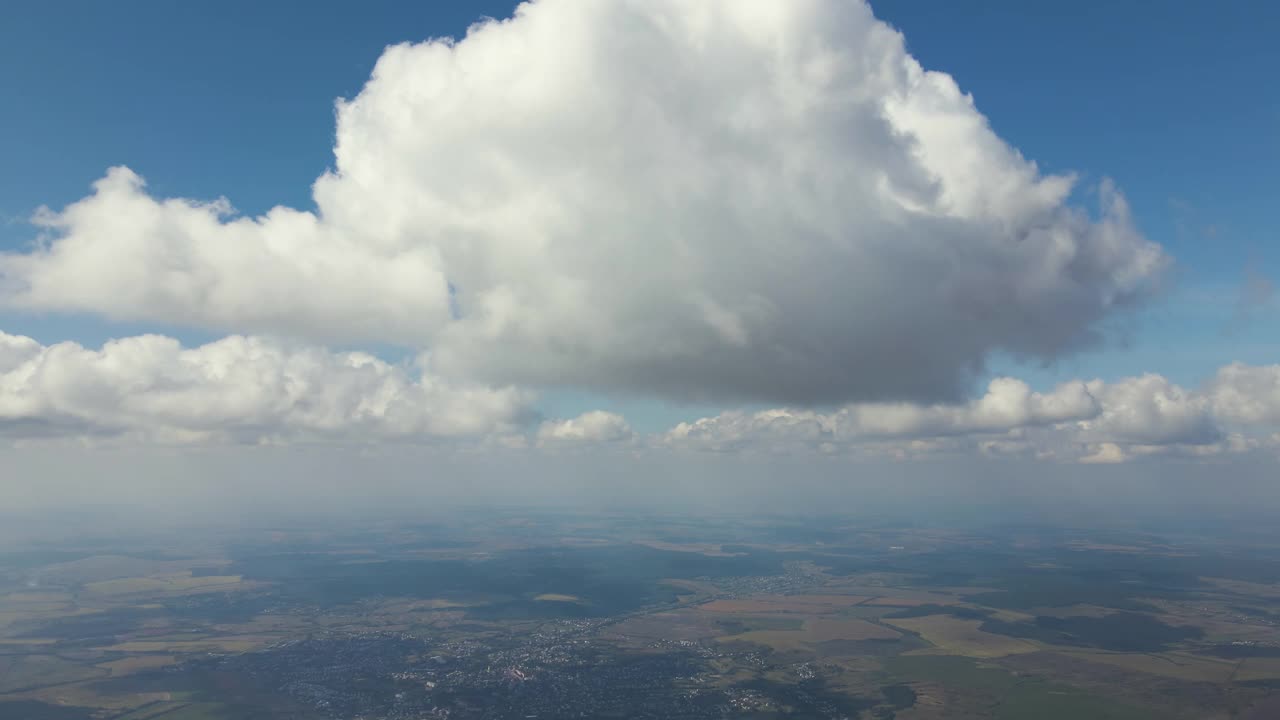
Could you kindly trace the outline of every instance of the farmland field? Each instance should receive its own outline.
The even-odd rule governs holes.
[[[479,521],[381,529],[388,541],[364,528],[267,528],[186,538],[185,544],[158,537],[105,548],[100,541],[0,556],[0,718],[80,720],[246,720],[371,717],[555,717],[567,711],[622,718],[642,707],[649,717],[722,718],[725,706],[752,718],[840,716],[868,720],[1071,718],[1145,720],[1266,717],[1280,689],[1280,567],[1255,547],[1239,552],[1187,539],[1061,529],[1055,542],[1025,543],[1026,533],[896,529],[867,533],[837,518],[816,523],[751,525],[762,536],[745,545],[740,522],[680,521],[649,520],[639,538],[628,523],[611,536],[608,520],[590,516],[498,516]],[[1133,560],[1148,541],[1153,553],[1135,573]],[[504,533],[520,527],[519,543]]]

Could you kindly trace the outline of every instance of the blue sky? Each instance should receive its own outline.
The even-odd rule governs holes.
[[[1241,290],[1251,275],[1261,287],[1280,276],[1280,243],[1273,214],[1280,177],[1280,45],[1280,5],[1259,2],[1165,3],[1153,14],[1150,2],[1031,3],[1002,0],[978,4],[903,0],[873,4],[878,16],[906,33],[908,48],[925,66],[952,74],[1003,138],[1048,172],[1075,171],[1081,176],[1080,202],[1090,204],[1089,189],[1102,177],[1112,177],[1128,197],[1142,232],[1168,249],[1178,263],[1166,298],[1139,314],[1123,340],[1042,369],[999,359],[993,364],[1043,385],[1083,375],[1110,378],[1152,370],[1192,385],[1226,362],[1270,363],[1280,357],[1277,301],[1241,308]],[[310,208],[310,183],[332,162],[333,99],[357,94],[384,45],[459,34],[478,16],[509,14],[510,2],[378,2],[9,2],[0,8],[0,213],[0,247],[19,250],[35,235],[24,219],[40,204],[58,207],[81,197],[109,165],[127,164],[146,177],[153,196],[226,197],[243,213],[254,215],[278,204]],[[673,408],[660,401],[569,392],[548,394],[540,407],[555,416],[600,406],[623,411],[638,429],[658,429],[673,420],[705,414],[706,408]],[[157,327],[12,312],[0,315],[0,328],[50,342],[71,338],[88,344]],[[192,342],[216,337],[186,328],[163,329]]]

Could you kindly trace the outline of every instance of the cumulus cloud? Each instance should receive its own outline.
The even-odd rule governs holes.
[[[448,291],[434,250],[428,246],[385,248],[369,242],[368,237],[318,220],[314,214],[278,207],[259,219],[237,217],[225,199],[204,203],[180,199],[158,200],[145,194],[143,179],[126,167],[116,167],[94,185],[93,194],[58,213],[44,211],[36,215],[35,223],[52,234],[52,240],[28,254],[0,256],[0,290],[11,304],[30,308],[91,312],[117,319],[146,319],[178,326],[194,324],[236,331],[262,331],[329,341],[389,341],[414,346],[448,318]]]
[[[668,446],[714,451],[728,451],[752,447],[783,449],[815,447],[830,441],[833,436],[833,420],[830,415],[811,411],[780,408],[754,412],[738,411],[727,411],[716,416],[679,424],[659,438],[659,442]]]
[[[597,410],[584,413],[576,418],[561,420],[548,420],[541,424],[537,433],[537,438],[540,444],[571,443],[610,443],[631,440],[634,434],[630,426],[622,416],[615,413]]]
[[[1051,359],[1096,340],[1100,322],[1149,294],[1167,258],[1134,228],[1122,196],[1104,183],[1096,214],[1068,205],[1073,178],[1045,175],[1001,139],[949,75],[923,69],[905,50],[903,38],[858,1],[541,0],[522,5],[511,20],[479,23],[463,38],[388,47],[360,95],[338,105],[334,168],[314,183],[315,212],[277,208],[259,218],[236,217],[228,202],[154,198],[128,168],[112,169],[81,202],[37,218],[48,235],[30,252],[0,256],[0,300],[11,307],[58,310],[332,341],[377,341],[431,350],[433,366],[446,375],[495,385],[572,386],[707,400],[777,402],[804,406],[845,401],[955,401],[994,351]],[[933,417],[901,422],[966,423],[980,420]],[[975,411],[998,425],[1000,408]]]
[[[1245,424],[1254,423],[1280,424],[1280,365],[1260,366],[1249,366],[1239,363],[1234,363],[1220,369],[1209,386],[1209,396],[1214,414],[1228,422]]]
[[[733,411],[680,424],[654,439],[656,444],[670,448],[717,451],[748,449],[831,451],[840,450],[899,457],[945,453],[978,453],[995,457],[1010,456],[1089,463],[1115,463],[1150,456],[1198,458],[1276,447],[1278,437],[1269,430],[1280,423],[1280,366],[1254,367],[1236,364],[1222,368],[1203,388],[1193,390],[1181,387],[1154,373],[1108,383],[1097,380],[1066,383],[1045,394],[1032,391],[1026,383],[1012,378],[995,378],[983,396],[963,404],[854,403],[830,412],[783,408],[753,412]]]
[[[43,346],[32,339],[0,333],[0,437],[18,438],[47,437],[118,438],[166,442],[266,442],[312,440],[367,442],[469,437],[510,431],[528,420],[530,396],[515,389],[449,384],[419,368],[389,364],[364,353],[337,353],[256,337],[233,336],[189,350],[170,338],[152,335],[110,341],[97,351],[69,342]]]
[[[1210,411],[1209,399],[1203,394],[1186,390],[1155,373],[1110,384],[1095,381],[1091,383],[1093,393],[1102,399],[1103,412],[1095,419],[1079,423],[1079,429],[1083,437],[1127,442],[1133,444],[1166,445],[1178,444],[1199,445],[1212,443],[1221,439],[1221,433]]]
[[[1100,443],[1095,447],[1091,448],[1089,453],[1079,458],[1079,462],[1083,464],[1112,464],[1124,462],[1127,458],[1125,452],[1120,446],[1115,443],[1109,442]]]
[[[268,337],[234,336],[186,349],[176,339],[155,335],[119,339],[92,350],[70,341],[46,346],[30,338],[0,332],[0,438],[15,440],[60,438],[157,443],[430,443],[442,438],[470,440],[476,450],[526,451],[534,447],[622,447],[660,452],[672,450],[835,453],[904,459],[939,454],[1019,458],[1088,463],[1116,463],[1151,457],[1197,459],[1280,447],[1280,366],[1228,365],[1198,389],[1187,389],[1153,373],[1114,381],[1072,381],[1041,393],[1017,378],[995,377],[981,396],[962,403],[853,403],[825,412],[800,407],[728,411],[681,424],[656,435],[640,436],[622,415],[600,410],[534,424],[533,395],[517,389],[448,381],[432,373],[427,355],[411,363],[391,364],[362,352],[337,352]]]
[[[1048,393],[1033,392],[1024,381],[1003,377],[992,380],[984,396],[964,404],[863,403],[850,405],[829,413],[800,409],[772,409],[754,412],[733,411],[676,426],[664,436],[664,443],[720,450],[760,444],[771,445],[792,445],[868,441],[879,439],[920,439],[999,432],[1092,418],[1102,412],[1098,402],[1083,382],[1065,384]]]
[[[1028,384],[1015,378],[1001,377],[992,380],[983,396],[967,404],[922,406],[908,403],[852,405],[835,414],[837,434],[846,437],[913,437],[959,435],[983,432],[1002,432],[1018,428],[1040,426],[1095,417],[1101,412],[1098,400],[1086,385],[1078,382],[1065,384],[1048,393],[1033,392]]]

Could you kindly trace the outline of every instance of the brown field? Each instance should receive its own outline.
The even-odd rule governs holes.
[[[568,546],[592,547],[612,544],[614,541],[606,538],[590,537],[562,537],[557,540],[561,544]]]
[[[1079,550],[1086,550],[1107,552],[1128,553],[1147,553],[1152,550],[1146,547],[1131,545],[1125,545],[1101,543],[1095,543],[1084,541],[1072,541],[1067,543],[1068,547]]]
[[[867,600],[866,596],[848,595],[790,595],[788,596],[760,596],[756,598],[740,600],[718,600],[699,606],[700,610],[707,612],[736,614],[741,613],[766,614],[771,613],[788,613],[817,614],[830,613],[859,604]]]
[[[657,613],[630,618],[613,627],[613,631],[620,635],[644,638],[659,638],[673,640],[693,640],[713,637],[724,632],[715,625],[715,616],[692,609],[683,609],[670,612]]]
[[[886,619],[885,623],[916,633],[945,653],[978,658],[990,658],[1037,651],[1038,647],[1030,642],[1010,637],[985,632],[978,629],[982,621],[957,618],[945,615],[932,615],[923,617]],[[924,650],[916,652],[929,652]]]
[[[699,606],[700,610],[711,613],[742,614],[759,614],[792,612],[801,613],[810,613],[814,610],[809,606],[780,603],[758,600],[718,600]]]
[[[106,671],[86,666],[51,655],[27,655],[23,656],[0,656],[0,693],[7,693],[27,689],[72,682],[106,675]]]
[[[192,577],[189,572],[184,574],[156,577],[132,577],[107,580],[89,583],[83,588],[87,594],[99,596],[112,596],[138,594],[183,594],[199,592],[220,591],[232,588],[242,583],[242,577],[237,575]]]
[[[581,598],[571,595],[552,593],[545,593],[535,597],[533,600],[543,602],[559,602],[582,603]]]
[[[1057,652],[1057,654],[1094,663],[1099,663],[1132,671],[1190,681],[1227,682],[1235,671],[1239,661],[1226,660],[1175,653],[1154,653],[1150,654],[1079,650]]]
[[[949,717],[947,713],[948,704],[948,694],[945,688],[931,683],[913,683],[912,687],[916,694],[916,702],[910,709],[898,711],[894,714],[895,720],[944,720]]]
[[[416,612],[424,610],[434,610],[473,607],[488,604],[488,602],[482,600],[470,601],[441,598],[431,598],[433,599],[413,601],[387,608],[390,612]]]
[[[94,680],[10,695],[6,695],[4,699],[25,700],[35,700],[49,704],[100,708],[119,712],[158,702],[171,700],[170,693],[125,693],[117,694],[101,693],[95,689],[100,684]]]
[[[930,604],[944,605],[957,604],[957,600],[943,596],[923,597],[909,597],[879,596],[866,600],[864,605],[875,606],[900,607],[907,608]]]
[[[719,589],[708,583],[691,580],[679,579],[663,579],[659,583],[682,589],[688,591],[688,595],[706,594],[714,594],[720,591]],[[682,597],[686,597],[687,595],[682,595]]]
[[[982,586],[946,586],[933,589],[939,593],[959,595],[973,595],[986,593],[1001,592],[1002,589]]]
[[[116,719],[117,720],[149,720],[170,714],[169,717],[174,717],[170,713],[186,706],[186,702],[164,702],[162,701],[139,708]]]
[[[82,614],[83,610],[79,612],[74,604],[67,602],[60,602],[56,603],[0,603],[0,626],[22,619],[40,619],[60,617],[77,614]]]
[[[131,641],[103,647],[96,649],[104,651],[135,653],[186,653],[209,652],[245,652],[269,643],[278,638],[267,636],[249,635],[247,636],[229,636],[197,640],[173,640]]]
[[[1039,607],[1028,610],[1026,615],[1033,616],[1050,616],[1063,618],[1072,617],[1102,617],[1115,613],[1113,609],[1093,605],[1077,604],[1077,605],[1053,607]]]
[[[1233,678],[1234,681],[1241,682],[1253,680],[1266,680],[1280,678],[1280,658],[1249,658],[1241,662]]]
[[[636,540],[632,543],[655,549],[668,551],[694,553],[712,557],[734,557],[743,555],[745,553],[735,553],[723,552],[721,544],[707,543],[690,543],[682,544],[653,540]]]
[[[868,595],[841,594],[805,594],[774,596],[761,596],[761,599],[803,603],[813,605],[823,605],[846,606],[857,605],[870,599]]]
[[[135,656],[97,664],[96,666],[110,671],[113,676],[125,675],[141,671],[163,667],[175,664],[180,661],[177,657],[170,655],[146,655],[144,656]]]
[[[1257,597],[1275,599],[1280,599],[1280,585],[1255,583],[1243,581],[1208,577],[1201,577],[1200,579],[1232,593]]]
[[[0,596],[0,605],[53,605],[60,606],[71,602],[74,598],[67,593],[51,592],[31,591],[27,592],[15,592]]]
[[[43,581],[53,584],[86,584],[108,580],[126,578],[190,575],[190,568],[197,566],[204,567],[225,565],[227,561],[220,559],[152,560],[125,556],[101,555],[68,562],[45,566],[41,571]]]
[[[6,610],[0,611],[0,631],[10,625],[24,621],[45,620],[86,615],[103,612],[99,609],[87,608],[75,608],[71,606],[61,606],[56,608],[37,606],[19,606]]]
[[[760,630],[716,638],[722,642],[745,641],[768,646],[776,650],[798,650],[807,649],[811,644],[834,640],[895,640],[901,635],[891,629],[863,620],[856,619],[810,618],[805,620],[800,630]]]
[[[1007,622],[1026,622],[1033,621],[1036,615],[1010,610],[1000,609],[998,610],[992,610],[992,617],[999,620]],[[1046,613],[1037,613],[1041,615]]]
[[[1203,629],[1207,642],[1229,642],[1239,640],[1250,640],[1273,644],[1280,643],[1280,627],[1266,624],[1261,617],[1251,616],[1231,606],[1253,604],[1268,605],[1271,601],[1264,599],[1255,601],[1241,598],[1229,601],[1211,601],[1200,599],[1192,601],[1173,601],[1161,599],[1143,600],[1157,606],[1163,612],[1156,617],[1163,622],[1174,625],[1193,625]]]
[[[1128,554],[1138,554],[1168,557],[1190,557],[1193,553],[1188,553],[1163,544],[1139,545],[1133,545],[1087,542],[1088,541],[1073,541],[1066,544],[1070,548],[1076,550],[1095,551]]]

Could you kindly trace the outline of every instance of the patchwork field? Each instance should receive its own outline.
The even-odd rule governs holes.
[[[360,528],[345,542],[326,544],[324,532],[271,532],[270,539],[229,538],[226,557],[209,556],[210,542],[199,542],[184,560],[166,548],[74,549],[49,562],[0,554],[0,718],[28,720],[263,720],[277,717],[438,717],[446,706],[450,717],[555,717],[567,697],[601,717],[620,717],[645,706],[661,717],[757,717],[846,717],[861,720],[1269,720],[1280,678],[1280,564],[1251,566],[1252,550],[1220,560],[1155,552],[1150,558],[1111,538],[1057,548],[1051,542],[907,530],[839,536],[805,527],[745,541],[741,524],[726,525],[724,538],[695,523],[663,536],[652,521],[637,522],[609,540],[606,521],[539,529],[539,520],[490,525],[519,533],[486,540],[461,531],[456,539]]]
[[[960,601],[950,597],[928,595],[928,596],[905,597],[901,596],[880,596],[867,599],[864,604],[870,606],[879,606],[901,608],[907,608],[925,605],[943,605],[956,603]]]
[[[655,540],[634,540],[635,544],[655,549],[668,551],[679,552],[695,553],[710,557],[737,557],[746,554],[737,552],[725,552],[720,544],[703,543],[691,544],[674,543]]]
[[[571,595],[552,593],[544,593],[534,597],[534,601],[545,602],[559,602],[578,603],[582,602],[581,598]]]
[[[979,629],[982,621],[958,618],[948,615],[931,615],[921,617],[888,619],[883,620],[888,624],[919,635],[943,653],[979,658],[992,658],[1018,653],[1034,652],[1039,649],[1035,644],[1024,640],[986,632]]]
[[[189,573],[168,576],[120,578],[89,583],[84,586],[84,592],[90,596],[159,595],[232,590],[243,581],[239,575],[194,577]]]
[[[723,628],[717,625],[717,615],[693,609],[686,609],[667,612],[654,613],[628,619],[613,626],[611,632],[620,636],[650,639],[662,639],[674,641],[689,641],[710,638],[723,634]]]
[[[97,667],[108,670],[113,676],[126,675],[142,671],[165,667],[179,663],[181,658],[174,655],[137,655],[110,661],[98,663]]]
[[[738,600],[718,600],[699,606],[702,611],[717,613],[754,613],[758,614],[777,613],[817,614],[832,613],[857,605],[868,599],[864,596],[848,595],[818,595],[762,596]]]
[[[1280,658],[1248,658],[1241,661],[1239,666],[1232,679],[1237,682],[1259,681],[1280,679]]]
[[[1218,682],[1227,682],[1236,675],[1239,662],[1178,653],[1145,654],[1096,651],[1058,651],[1063,655],[1134,671],[1191,681]]]
[[[108,671],[88,666],[52,655],[33,654],[20,656],[0,656],[0,694],[68,683],[107,675]]]
[[[135,640],[97,648],[104,652],[143,653],[175,653],[244,652],[270,643],[279,638],[263,636],[220,636],[206,639],[186,640]]]
[[[736,641],[751,642],[782,651],[797,650],[807,648],[818,643],[833,641],[896,640],[901,635],[893,630],[864,620],[823,618],[805,619],[798,630],[757,630],[719,638],[721,642]]]

